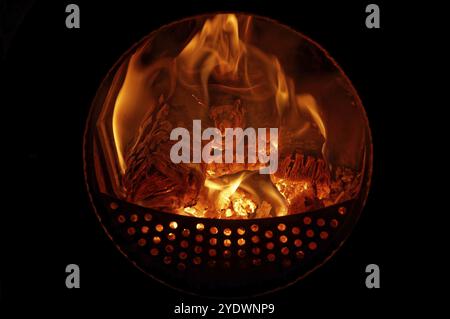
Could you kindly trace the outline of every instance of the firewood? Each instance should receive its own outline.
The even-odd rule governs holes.
[[[201,165],[187,164],[174,164],[170,158],[170,147],[174,144],[169,138],[172,125],[167,119],[169,108],[167,103],[160,99],[161,107],[154,112],[147,114],[141,124],[136,141],[126,154],[126,169],[123,179],[123,184],[126,195],[126,200],[148,207],[161,209],[174,212],[178,208],[195,204],[199,193],[204,183],[205,177],[204,170]]]

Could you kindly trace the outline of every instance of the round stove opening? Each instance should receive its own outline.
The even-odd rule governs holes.
[[[148,35],[123,55],[110,71],[99,88],[87,122],[84,147],[85,175],[93,207],[106,231],[121,251],[139,268],[149,275],[173,287],[197,294],[231,296],[259,294],[294,283],[329,258],[349,234],[361,211],[368,192],[372,165],[372,151],[370,131],[364,110],[355,90],[343,72],[323,48],[303,35],[270,19],[242,14],[217,14],[190,18],[167,25]]]

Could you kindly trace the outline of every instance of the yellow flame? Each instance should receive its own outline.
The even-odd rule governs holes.
[[[127,144],[133,138],[145,112],[152,109],[154,106],[151,96],[146,88],[147,83],[146,79],[154,72],[154,68],[142,68],[139,63],[139,53],[135,53],[131,58],[128,66],[126,76],[115,102],[112,120],[112,129],[120,168],[123,174],[126,169],[124,155]]]
[[[289,90],[286,79],[285,75],[279,62],[276,58],[274,60],[274,64],[276,72],[276,78],[277,76],[275,99],[276,97],[276,105],[278,109],[279,115],[281,116],[286,108],[289,106]]]
[[[312,95],[308,94],[300,94],[302,95],[297,95],[297,103],[299,107],[304,109],[308,111],[319,130],[322,136],[323,136],[326,140],[327,136],[326,128],[321,116],[320,117],[320,112],[318,104],[317,104],[315,99]]]
[[[231,197],[236,191],[240,185],[247,175],[247,172],[242,172],[235,177],[231,179],[231,180],[224,184],[210,179],[205,180],[204,186],[208,188],[213,191],[219,191],[218,194],[214,192],[209,191],[209,197],[213,200],[215,205],[217,209],[223,209],[230,205]]]
[[[206,98],[207,100],[207,85],[209,77],[213,71],[217,71],[219,75],[235,78],[238,73],[239,63],[242,56],[246,50],[245,45],[239,38],[238,18],[233,14],[217,14],[214,18],[210,19],[205,22],[201,31],[195,35],[178,56],[179,61],[183,64],[183,70],[189,73],[194,73],[199,72],[200,80]]]
[[[117,96],[114,107],[112,119],[112,130],[120,168],[123,174],[126,169],[125,157],[127,145],[128,147],[137,136],[141,122],[147,113],[151,113],[155,109],[156,105],[155,99],[152,91],[147,88],[152,86],[159,71],[164,68],[168,68],[174,63],[169,59],[161,59],[149,66],[143,65],[140,60],[143,49],[139,49],[130,59],[127,69],[126,75],[121,88]]]

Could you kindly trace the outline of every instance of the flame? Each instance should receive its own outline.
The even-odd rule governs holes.
[[[319,130],[325,141],[322,146],[321,152],[325,160],[328,160],[327,147],[327,132],[325,124],[320,114],[320,110],[318,105],[315,99],[312,95],[308,94],[302,94],[296,96],[297,104],[299,108],[307,110],[311,116],[314,122],[317,126]]]
[[[206,194],[203,194],[196,205],[192,207],[184,208],[184,213],[199,217],[232,218],[249,218],[253,217],[257,218],[275,216],[283,216],[288,213],[288,209],[286,200],[273,184],[268,176],[259,174],[256,172],[245,171],[232,175],[227,175],[217,178],[210,178],[206,179],[205,184]]]
[[[273,63],[274,63],[275,68],[276,72],[276,77],[277,79],[275,87],[276,93],[275,92],[276,101],[276,105],[280,116],[281,115],[282,115],[287,107],[289,106],[289,89],[288,87],[286,78],[278,59],[275,58]]]
[[[313,120],[317,126],[321,134],[325,139],[327,138],[327,134],[325,125],[321,116],[320,113],[319,107],[315,99],[312,95],[308,94],[300,94],[302,95],[297,95],[297,105],[301,108],[307,110],[310,114]]]
[[[195,70],[200,62],[204,64],[201,70],[202,75],[201,78],[206,81],[211,71],[218,66],[220,74],[226,74],[230,73],[234,76],[237,74],[239,62],[243,52],[245,51],[245,46],[239,38],[238,21],[235,15],[231,14],[224,15],[220,14],[205,22],[201,31],[193,37],[180,54],[179,58],[184,61],[189,70]]]
[[[242,182],[245,178],[248,172],[243,172],[227,181],[228,178],[223,179],[219,180],[224,182],[221,182],[207,179],[204,186],[209,189],[209,193],[208,198],[213,202],[216,209],[221,210],[225,209],[230,205],[231,201],[231,197],[236,191],[239,187]]]
[[[210,77],[213,72],[222,79],[237,79],[239,66],[242,57],[246,51],[246,46],[239,37],[239,27],[237,17],[233,14],[218,14],[214,18],[210,19],[205,22],[201,31],[194,36],[181,52],[177,59],[182,66],[182,70],[191,78],[198,73],[199,78],[205,100],[207,105],[208,99],[208,82]]]
[[[151,87],[155,81],[159,72],[164,69],[172,70],[174,62],[167,58],[159,60],[149,66],[144,66],[140,60],[142,49],[134,53],[130,59],[127,69],[126,76],[116,99],[113,111],[112,122],[112,130],[120,169],[122,174],[126,171],[125,155],[127,149],[137,136],[141,122],[145,115],[153,112],[157,104],[154,97],[148,87]]]
[[[251,174],[245,171],[231,176],[229,175],[224,177],[212,179],[206,179],[203,192],[200,197],[196,205],[183,208],[182,210],[178,210],[179,213],[200,217],[231,218],[247,218],[248,216],[256,211],[257,205],[252,198],[241,189],[240,188],[243,181]]]

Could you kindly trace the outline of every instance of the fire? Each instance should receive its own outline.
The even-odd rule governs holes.
[[[298,85],[286,72],[282,59],[255,46],[252,40],[252,18],[230,14],[219,14],[204,21],[203,25],[174,56],[163,56],[150,63],[144,63],[142,57],[143,48],[138,49],[129,60],[124,80],[116,99],[112,116],[112,129],[117,160],[122,180],[122,197],[141,205],[192,216],[218,218],[253,218],[279,216],[315,209],[332,204],[344,198],[357,183],[358,178],[351,172],[346,175],[348,182],[341,180],[331,172],[327,152],[327,123],[322,113],[320,102],[311,94],[305,93],[297,94]],[[281,130],[280,142],[269,141],[281,155],[281,169],[267,177],[257,172],[266,165],[263,161],[248,161],[248,151],[244,162],[224,162],[183,164],[175,165],[168,159],[168,152],[173,144],[169,139],[170,130],[181,125],[192,131],[196,118],[221,130],[221,139],[226,128],[247,128],[273,125]],[[305,144],[304,139],[310,139],[318,147],[310,149],[307,157],[304,151],[294,146]],[[217,142],[212,149],[219,147],[224,152],[235,144]]]
[[[296,101],[299,108],[307,110],[311,116],[314,122],[317,126],[321,134],[325,141],[322,147],[322,154],[325,158],[327,157],[326,153],[326,149],[327,133],[325,125],[320,113],[319,107],[314,97],[309,94],[305,94],[296,96]]]
[[[236,16],[231,14],[225,15],[217,15],[212,19],[205,22],[201,31],[192,38],[192,39],[181,52],[178,57],[184,64],[188,72],[195,72],[200,69],[200,77],[205,88],[209,77],[217,66],[219,74],[236,77],[241,57],[246,47],[239,37],[238,22]]]
[[[321,134],[325,139],[325,141],[327,137],[326,128],[324,122],[320,114],[319,106],[313,96],[312,96],[308,94],[304,94],[302,95],[297,95],[297,104],[299,108],[303,108],[307,110],[309,112],[318,128]]]
[[[208,105],[209,101],[208,83],[211,77],[215,77],[221,81],[234,81],[239,80],[239,69],[241,61],[247,50],[245,45],[239,36],[239,29],[237,17],[232,14],[220,14],[205,22],[201,31],[194,36],[181,52],[176,60],[180,70],[180,80],[186,84],[195,86],[199,83],[202,89],[200,95],[203,100],[202,105]]]
[[[155,73],[160,70],[169,68],[174,64],[171,61],[164,59],[157,62],[149,67],[143,67],[140,58],[140,50],[131,56],[131,58],[129,62],[125,79],[119,92],[116,100],[112,117],[112,128],[117,156],[122,174],[126,171],[126,156],[124,155],[135,137],[139,134],[140,125],[143,118],[148,114],[154,111],[158,102],[147,88],[147,86],[155,82],[156,78]]]
[[[282,115],[289,105],[289,91],[285,75],[279,62],[278,59],[273,59],[276,70],[277,80],[275,87],[276,89],[276,105],[278,109],[280,115]]]
[[[221,210],[225,210],[229,207],[231,202],[231,198],[235,193],[244,179],[246,174],[245,172],[238,174],[238,176],[229,180],[224,179],[217,181],[210,179],[206,179],[204,186],[209,189],[209,195],[208,197],[214,200],[213,204],[216,209]]]

